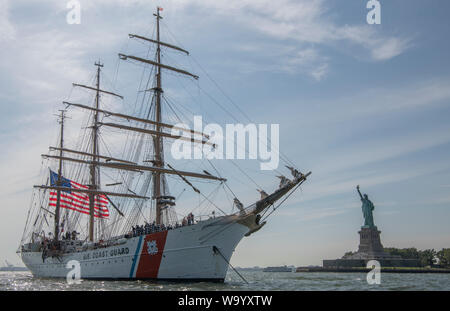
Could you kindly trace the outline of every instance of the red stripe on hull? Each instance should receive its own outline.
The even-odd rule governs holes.
[[[142,249],[138,266],[136,273],[136,278],[157,278],[159,269],[161,262],[166,241],[168,231],[165,231],[152,234],[146,236],[144,242]]]

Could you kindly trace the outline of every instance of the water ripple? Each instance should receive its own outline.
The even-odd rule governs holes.
[[[302,291],[317,290],[321,291],[340,290],[384,290],[395,291],[426,290],[450,290],[450,274],[398,274],[394,273],[382,274],[380,285],[368,285],[366,281],[366,275],[362,273],[269,273],[258,271],[242,271],[241,273],[248,282],[248,285],[232,271],[227,274],[226,283],[210,283],[206,282],[192,283],[185,283],[145,281],[104,281],[82,280],[80,284],[69,284],[63,279],[55,279],[35,278],[28,272],[0,272],[0,291],[38,291],[43,290],[60,291],[191,291],[215,290],[220,291],[238,290],[263,291],[267,290],[282,291]]]

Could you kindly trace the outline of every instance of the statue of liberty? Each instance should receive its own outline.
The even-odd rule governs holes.
[[[372,211],[374,210],[374,206],[373,204],[369,199],[367,194],[362,195],[360,191],[359,185],[357,185],[357,190],[361,199],[362,203],[362,210],[364,218],[364,224],[363,228],[375,228]]]

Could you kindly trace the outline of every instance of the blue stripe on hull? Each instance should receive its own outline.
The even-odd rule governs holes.
[[[135,254],[133,260],[132,266],[130,272],[130,278],[133,278],[134,274],[134,272],[136,265],[140,250],[142,242],[144,236],[140,236],[139,239]]]

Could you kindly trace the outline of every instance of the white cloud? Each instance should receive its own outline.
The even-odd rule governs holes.
[[[328,11],[325,1],[321,0],[310,1],[302,0],[282,0],[278,1],[260,0],[219,0],[206,2],[198,0],[181,2],[180,5],[192,6],[194,4],[208,10],[208,14],[223,14],[242,24],[255,29],[275,39],[289,39],[302,43],[327,45],[333,42],[344,40],[360,45],[369,50],[373,60],[386,60],[402,54],[409,46],[409,39],[383,35],[368,25],[340,25],[332,21],[329,16],[325,16]]]
[[[373,138],[369,141],[364,141],[357,144],[349,144],[342,148],[336,148],[333,153],[333,161],[325,163],[321,162],[316,169],[321,172],[336,172],[341,171],[371,163],[379,162],[397,157],[404,156],[421,150],[425,150],[431,148],[450,142],[450,133],[449,129],[438,127],[427,131],[422,131],[418,133],[413,132],[409,134],[397,135],[394,134],[389,137],[380,137],[378,140]]]
[[[397,56],[404,52],[409,46],[409,40],[404,39],[392,38],[383,39],[377,40],[377,42],[371,45],[372,51],[372,57],[376,60],[387,60]]]
[[[6,42],[13,39],[15,36],[15,30],[12,24],[9,19],[9,7],[10,5],[8,0],[3,0],[1,1],[0,2],[0,43],[4,44]]]
[[[378,32],[374,30],[374,28],[367,25],[352,26],[346,25],[342,27],[336,27],[335,30],[336,40],[346,40],[354,44],[360,45],[369,51],[373,61],[382,61],[390,59],[399,55],[406,51],[410,46],[410,39],[406,38],[383,36]]]
[[[326,57],[319,54],[318,46],[325,46],[330,47],[344,41],[367,50],[369,57],[372,61],[385,61],[402,54],[410,47],[410,39],[384,34],[378,30],[365,24],[351,25],[341,25],[333,21],[332,15],[328,14],[327,2],[323,0],[281,0],[277,1],[265,0],[216,0],[212,1],[196,0],[158,1],[151,6],[146,0],[129,1],[125,0],[100,0],[96,1],[82,1],[83,10],[100,9],[109,6],[119,6],[126,7],[139,6],[151,12],[157,4],[165,8],[164,14],[176,14],[180,16],[189,9],[189,14],[201,14],[201,21],[216,21],[218,17],[224,17],[221,21],[240,25],[256,31],[269,37],[273,47],[281,38],[288,47],[294,47],[297,52],[287,57],[282,53],[272,59],[273,64],[264,70],[306,73],[316,80],[320,81],[326,76],[330,69]],[[258,65],[251,62],[241,66],[244,71],[251,72],[265,66]],[[304,53],[314,53],[314,59]],[[267,50],[261,49],[257,52],[265,54]],[[60,1],[49,0],[61,6]],[[305,61],[309,62],[305,66]]]
[[[310,211],[305,213],[301,212],[297,213],[296,215],[299,220],[303,222],[308,221],[321,219],[329,217],[335,216],[346,213],[349,210],[345,208],[328,208],[324,209],[318,209]]]
[[[413,171],[407,171],[400,169],[391,173],[381,172],[364,177],[353,176],[349,179],[345,180],[339,178],[328,178],[326,181],[315,184],[314,189],[308,192],[307,197],[312,198],[316,198],[352,191],[357,184],[362,184],[366,187],[370,187],[382,184],[387,184],[401,181],[417,177],[431,173],[427,168],[425,169],[416,169]],[[433,172],[437,172],[442,169],[439,167]]]
[[[321,56],[317,47],[299,48],[298,44],[311,46],[315,45],[330,46],[345,41],[368,50],[370,57],[373,61],[381,61],[388,60],[401,54],[410,46],[409,39],[384,35],[370,27],[366,25],[341,25],[332,22],[330,18],[325,17],[327,10],[325,1],[292,1],[288,0],[278,1],[256,1],[250,0],[244,1],[240,0],[232,1],[213,1],[206,3],[198,1],[197,6],[209,7],[217,13],[223,14],[244,25],[267,35],[276,40],[281,39],[297,41],[297,44],[288,41],[287,45],[295,47],[297,51],[293,56],[289,56],[287,60],[282,55],[272,59],[282,59],[281,63],[277,60],[273,66],[277,65],[287,72],[297,71],[305,72],[318,81],[322,80],[329,71],[329,64],[325,56]],[[260,50],[259,53],[265,53],[265,50]]]
[[[322,80],[323,77],[327,74],[328,70],[328,64],[323,64],[316,68],[315,68],[311,71],[311,75],[318,81]]]
[[[305,127],[313,126],[316,127],[319,123],[329,127],[333,124],[366,118],[376,118],[382,116],[392,115],[404,116],[409,113],[416,113],[421,110],[423,111],[446,105],[450,99],[449,77],[443,77],[413,82],[398,86],[373,87],[369,86],[361,90],[357,90],[353,92],[332,99],[318,100],[311,99],[307,107],[302,106],[295,102],[286,108],[290,110],[284,113],[284,124],[292,123],[295,124],[299,121],[292,112],[292,107],[301,109],[301,113],[307,113],[308,117],[302,120]]]
[[[316,48],[306,47],[280,45],[273,43],[258,43],[250,44],[248,43],[243,45],[237,44],[234,48],[235,51],[248,53],[252,55],[249,59],[243,60],[234,60],[226,64],[233,65],[239,62],[239,66],[236,66],[238,71],[246,73],[262,72],[283,73],[293,74],[302,73],[309,75],[313,78],[318,81],[325,77],[328,72],[329,67],[327,58],[321,55]],[[265,62],[264,66],[260,62]],[[266,61],[270,58],[270,62]],[[222,65],[225,62],[221,61]]]

